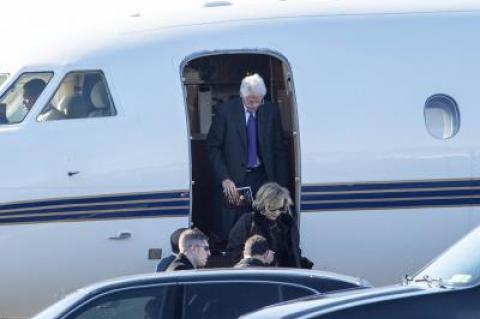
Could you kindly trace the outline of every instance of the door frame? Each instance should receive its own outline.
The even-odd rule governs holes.
[[[295,197],[292,198],[295,204],[295,208],[297,225],[300,227],[301,189],[301,158],[300,133],[297,102],[295,88],[291,63],[284,55],[277,51],[269,49],[229,49],[225,50],[208,50],[195,52],[185,57],[181,62],[179,68],[179,75],[183,97],[183,101],[185,109],[185,114],[187,129],[187,137],[189,148],[188,147],[190,184],[189,188],[190,194],[189,223],[191,227],[193,221],[192,210],[194,198],[193,194],[192,153],[192,149],[191,144],[192,136],[187,100],[187,91],[185,86],[184,70],[188,63],[199,58],[221,55],[250,54],[267,55],[276,58],[282,62],[282,66],[286,66],[288,80],[286,81],[288,91],[292,93],[292,107],[291,111],[292,121],[292,129],[291,133],[293,137],[294,146],[293,147],[295,163],[293,173]]]

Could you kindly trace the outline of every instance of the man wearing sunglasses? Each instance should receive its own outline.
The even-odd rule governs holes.
[[[179,228],[173,232],[170,237],[171,250],[171,254],[161,259],[159,263],[156,267],[156,272],[158,272],[165,271],[168,267],[175,259],[179,253],[179,244],[180,236],[184,231],[188,229],[189,228]]]
[[[198,230],[187,229],[180,235],[179,244],[180,252],[167,269],[166,271],[189,270],[201,268],[205,266],[210,255],[210,251],[207,237],[203,233]]]

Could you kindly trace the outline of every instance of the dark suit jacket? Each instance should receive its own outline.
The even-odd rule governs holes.
[[[191,270],[195,269],[195,268],[184,254],[181,253],[177,255],[177,256],[169,266],[166,270],[167,271],[187,270]]]
[[[260,260],[255,258],[243,258],[233,267],[236,268],[241,268],[260,267],[266,267],[269,265],[267,265]]]
[[[216,108],[216,113],[207,138],[207,145],[209,156],[213,169],[216,180],[219,183],[228,178],[237,184],[242,184],[245,178],[247,159],[247,140],[245,111],[240,97],[226,102]],[[268,181],[274,181],[286,187],[288,176],[287,156],[281,121],[280,113],[277,106],[267,102],[259,107],[256,113],[258,136],[258,143],[259,157],[265,170]]]
[[[173,253],[168,256],[163,258],[162,258],[156,268],[156,272],[164,272],[175,259],[177,257]]]

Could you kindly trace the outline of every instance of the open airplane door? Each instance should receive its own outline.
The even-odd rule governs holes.
[[[289,183],[288,187],[295,205],[292,209],[292,213],[298,218],[300,210],[300,152],[296,103],[290,66],[286,58],[273,51],[252,50],[224,51],[217,50],[211,53],[194,54],[186,59],[182,64],[181,69],[183,80],[186,108],[188,118],[191,162],[192,196],[192,223],[208,235],[215,255],[215,250],[221,251],[225,250],[227,235],[224,230],[225,224],[219,221],[218,214],[218,202],[222,201],[221,196],[215,196],[218,192],[219,185],[215,182],[208,156],[206,141],[209,130],[216,111],[216,107],[225,102],[238,97],[241,80],[249,74],[258,73],[264,80],[267,87],[267,94],[264,99],[278,105],[281,115],[284,140],[288,152],[289,168]],[[213,256],[212,265],[219,266],[222,262],[216,263]]]

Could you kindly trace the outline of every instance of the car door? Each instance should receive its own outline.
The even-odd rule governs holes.
[[[79,307],[75,309],[63,317],[65,319],[135,319],[174,319],[178,318],[175,300],[177,299],[177,286],[173,284],[169,284],[147,288],[144,286],[121,289],[106,293],[102,292],[86,301]]]
[[[237,318],[241,315],[263,307],[276,303],[313,294],[315,291],[304,286],[285,283],[262,281],[244,281],[235,281],[200,282],[184,284],[183,291],[182,314],[181,319],[204,319],[223,318],[221,319]]]

